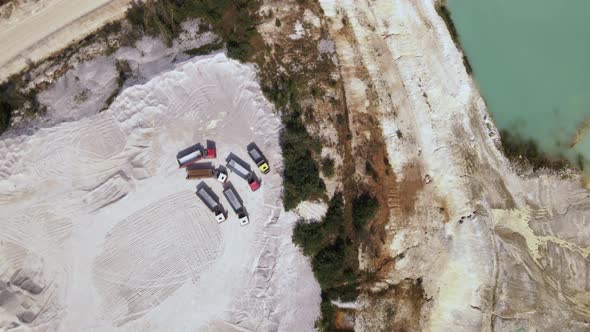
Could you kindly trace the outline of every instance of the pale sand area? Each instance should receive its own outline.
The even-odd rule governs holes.
[[[27,65],[27,61],[37,62],[68,46],[75,41],[82,39],[98,29],[106,23],[123,17],[127,7],[131,0],[94,0],[90,1],[70,0],[46,0],[41,4],[32,5],[26,3],[22,10],[16,9],[9,18],[0,19],[0,44],[3,50],[0,54],[0,81],[20,71]]]
[[[212,331],[310,331],[319,312],[320,291],[308,261],[291,242],[292,227],[297,218],[295,214],[284,212],[280,198],[282,189],[282,158],[278,140],[280,120],[262,94],[253,69],[219,54],[187,61],[141,85],[129,87],[118,97],[109,110],[40,129],[30,135],[5,134],[0,142],[0,151],[7,157],[0,164],[0,208],[2,215],[0,226],[0,281],[10,281],[11,285],[2,284],[4,297],[0,306],[1,329],[29,317],[26,327],[38,330],[78,331]],[[175,157],[177,151],[197,142],[205,143],[206,139],[216,141],[219,158],[212,160],[218,166],[231,151],[249,163],[245,146],[254,140],[269,159],[272,171],[262,177],[262,188],[252,193],[244,180],[231,173],[229,178],[243,199],[250,217],[250,224],[242,227],[231,210],[227,221],[217,225],[213,215],[194,194],[196,181],[187,181],[183,170],[178,169]],[[207,183],[219,197],[223,206],[229,209],[218,182],[208,178]]]

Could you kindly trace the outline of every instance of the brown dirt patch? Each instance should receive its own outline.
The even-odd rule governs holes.
[[[334,319],[334,327],[339,330],[348,331],[354,331],[354,314],[355,313],[350,310],[341,309],[337,309],[335,312]]]
[[[372,327],[376,331],[422,331],[420,324],[422,308],[428,302],[423,288],[421,279],[414,280],[410,279],[406,279],[383,292],[372,296],[366,314],[369,317],[381,316],[383,321],[375,322],[379,326],[373,326],[368,322],[367,327],[370,331]],[[375,313],[373,308],[379,308],[384,312]],[[365,312],[359,315],[364,316]]]
[[[402,173],[404,174],[404,178],[399,183],[397,189],[400,195],[398,203],[404,217],[408,217],[414,215],[416,212],[416,204],[417,194],[424,188],[424,182],[420,165],[417,162],[408,166],[404,167]]]

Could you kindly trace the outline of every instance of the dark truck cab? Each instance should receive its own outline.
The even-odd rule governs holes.
[[[263,174],[267,174],[269,172],[270,168],[267,160],[262,153],[255,143],[252,143],[247,146],[247,149],[248,153],[258,168]]]

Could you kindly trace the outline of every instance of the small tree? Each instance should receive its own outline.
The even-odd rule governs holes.
[[[328,156],[322,159],[322,172],[326,177],[330,178],[334,176],[335,170],[334,171],[335,164],[333,159]]]
[[[353,215],[353,224],[357,230],[362,229],[368,222],[374,218],[379,208],[379,204],[376,198],[367,193],[363,193],[352,201]]]

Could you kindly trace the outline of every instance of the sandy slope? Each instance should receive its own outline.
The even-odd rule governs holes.
[[[37,10],[30,9],[25,13],[15,13],[15,18],[0,20],[0,44],[3,50],[0,54],[0,80],[22,69],[28,60],[38,61],[66,47],[74,41],[84,38],[107,22],[122,17],[130,0],[95,0],[89,1],[67,0],[47,0],[42,3]]]
[[[120,95],[109,110],[89,117],[38,130],[31,136],[6,137],[0,143],[1,153],[9,157],[1,163],[0,207],[2,211],[0,256],[0,280],[7,281],[17,271],[42,288],[40,293],[23,292],[15,284],[10,287],[12,306],[0,306],[0,311],[10,316],[29,312],[34,319],[28,326],[67,331],[151,330],[155,331],[234,330],[310,330],[319,311],[319,290],[307,261],[291,243],[291,228],[296,215],[284,213],[280,202],[282,160],[278,143],[280,121],[262,95],[253,69],[219,56],[191,60],[143,85],[130,87]],[[249,226],[240,227],[232,211],[225,223],[218,225],[211,214],[194,194],[196,182],[185,180],[183,172],[177,169],[175,154],[181,147],[210,138],[218,144],[218,164],[231,152],[248,161],[245,145],[255,140],[270,160],[273,170],[262,178],[263,187],[253,194],[242,179],[230,174],[230,179],[243,198],[251,219]],[[221,185],[213,180],[206,181],[221,198]]]
[[[587,268],[590,243],[587,226],[590,209],[590,194],[580,186],[578,175],[566,180],[551,176],[523,179],[516,176],[497,147],[498,134],[488,114],[483,100],[465,69],[460,51],[455,46],[444,23],[435,10],[433,0],[379,0],[375,1],[323,0],[321,4],[330,21],[345,87],[348,107],[356,112],[373,112],[380,119],[389,157],[397,179],[388,201],[390,211],[388,255],[394,263],[392,271],[372,289],[376,295],[363,298],[364,309],[358,314],[355,328],[359,331],[392,330],[468,331],[515,330],[521,328],[535,330],[587,330],[590,305],[588,301]],[[376,95],[375,106],[366,103],[370,95]],[[407,291],[408,280],[412,280],[414,292]]]

